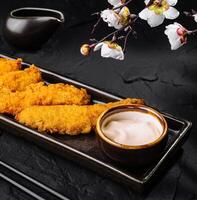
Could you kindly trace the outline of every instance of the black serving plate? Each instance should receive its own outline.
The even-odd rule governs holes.
[[[163,113],[163,115],[168,122],[169,130],[169,138],[165,149],[161,157],[153,164],[142,169],[135,170],[127,167],[121,166],[108,159],[102,152],[99,147],[97,139],[94,133],[87,135],[81,135],[73,137],[68,135],[54,135],[44,134],[20,124],[11,117],[4,115],[0,115],[0,125],[2,128],[9,129],[10,133],[17,135],[33,142],[51,151],[59,154],[78,163],[79,164],[87,167],[105,176],[109,177],[118,182],[128,185],[134,189],[140,191],[147,188],[147,186],[154,181],[165,167],[173,160],[172,158],[186,140],[192,125],[189,121],[175,117],[169,114]],[[59,82],[72,84],[76,86],[85,88],[92,97],[92,98],[95,103],[100,102],[106,102],[120,100],[121,98],[79,82],[56,74],[47,70],[41,68],[43,80],[44,80],[48,83],[57,83]],[[30,66],[26,63],[23,63],[24,68]],[[0,57],[9,57],[0,54]]]

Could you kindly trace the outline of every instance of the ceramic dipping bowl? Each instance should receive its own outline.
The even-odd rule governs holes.
[[[162,115],[157,111],[150,107],[143,105],[132,104],[132,105],[115,106],[115,107],[109,109],[102,114],[100,116],[97,122],[96,130],[99,143],[102,150],[107,157],[120,164],[127,165],[130,167],[142,167],[150,164],[154,162],[162,153],[165,147],[167,140],[168,136],[167,132],[168,126],[166,121]],[[134,112],[145,114],[147,117],[147,119],[151,118],[153,122],[156,123],[159,128],[160,132],[159,136],[155,140],[145,144],[132,145],[124,144],[118,142],[111,139],[104,131],[106,126],[108,126],[109,122],[113,120],[116,121],[119,114],[124,113],[128,113],[129,111],[129,116]],[[114,128],[114,132],[116,131]],[[127,119],[128,121],[128,116]]]
[[[29,50],[35,50],[41,48],[44,43],[48,41],[48,40],[58,27],[60,24],[64,23],[64,14],[59,11],[51,9],[43,8],[29,7],[25,7],[23,8],[19,8],[10,12],[5,22],[5,24],[3,28],[3,33],[4,37],[8,43],[16,48],[20,49]]]

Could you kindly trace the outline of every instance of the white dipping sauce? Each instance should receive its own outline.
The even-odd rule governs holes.
[[[105,119],[101,127],[104,134],[107,137],[113,141],[120,144],[127,145],[135,146],[144,145],[152,142],[158,139],[161,135],[163,131],[163,128],[161,124],[157,118],[152,116],[152,115],[146,113],[135,111],[123,111],[125,112],[121,112],[113,114]]]

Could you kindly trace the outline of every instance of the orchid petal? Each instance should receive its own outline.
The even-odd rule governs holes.
[[[181,46],[185,44],[186,43],[181,43],[181,41],[179,38],[178,40],[172,41],[170,41],[171,49],[172,50],[176,50],[181,47]]]
[[[173,23],[175,24],[171,24],[167,26],[166,25],[166,29],[177,29],[181,27],[182,29],[182,25],[176,22]]]
[[[112,49],[110,52],[110,57],[115,59],[122,60],[124,59],[124,55],[123,52],[116,49]]]
[[[181,38],[179,36],[177,33],[177,28],[176,30],[170,29],[172,30],[165,30],[165,32],[164,33],[169,37],[167,38],[171,41],[174,41]]]
[[[113,27],[117,29],[121,28],[123,26],[119,23],[119,19],[118,16],[114,13],[110,15],[108,19],[108,26]]]
[[[171,46],[171,50],[175,50],[179,48],[181,45],[181,41],[177,33],[176,34],[176,30],[166,30],[164,33],[167,35],[169,42]]]
[[[101,49],[101,56],[106,58],[110,57],[110,49],[107,44],[103,44],[102,48]]]
[[[123,15],[123,17],[126,13],[126,15],[130,15],[131,14],[129,8],[125,6],[120,10],[119,15]]]
[[[112,11],[113,10],[105,9],[107,10],[102,11],[100,15],[103,20],[103,21],[107,22],[109,14],[110,15]]]
[[[161,25],[163,22],[165,18],[165,17],[162,13],[161,15],[155,14],[155,12],[154,11],[150,11],[147,21],[148,23],[151,27],[155,27]]]
[[[108,9],[107,9],[101,12],[101,18],[102,18],[104,22],[108,23],[109,28],[110,27],[113,27],[117,29],[123,28],[121,27],[123,26],[120,22],[120,16],[112,10]]]
[[[171,6],[175,6],[177,4],[178,0],[167,0],[168,4]]]
[[[139,14],[139,17],[144,20],[147,20],[149,16],[149,12],[150,12],[148,8],[143,9]]]
[[[117,48],[110,48],[108,44],[108,43],[103,42],[103,44],[101,48],[101,56],[107,58],[112,58],[120,60],[123,60],[124,58],[124,54],[121,47],[118,45]]]
[[[100,43],[99,43],[94,47],[94,51],[96,51],[100,50],[103,45],[103,42]]]
[[[119,60],[124,60],[124,54],[122,50],[119,54],[120,55],[115,58]]]
[[[194,14],[193,16],[195,21],[197,22],[197,14]]]
[[[164,14],[166,18],[169,19],[174,19],[178,17],[179,15],[180,14],[178,10],[173,7],[169,7],[169,9],[163,12],[163,16]]]
[[[149,4],[150,0],[145,0],[144,2],[147,6]]]
[[[178,34],[177,30],[179,29],[183,29],[186,30],[182,25],[175,22],[174,24],[169,24],[171,25],[166,26],[166,29],[164,33],[166,34],[169,40],[169,42],[171,46],[171,50],[175,50],[177,49],[186,43],[186,39],[187,39],[185,35],[182,35]]]
[[[122,4],[121,0],[108,0],[108,3],[114,6],[121,5]]]

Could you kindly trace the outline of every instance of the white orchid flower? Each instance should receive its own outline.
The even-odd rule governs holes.
[[[97,51],[101,49],[101,56],[107,58],[113,58],[119,60],[124,60],[124,55],[121,45],[120,47],[117,43],[109,41],[106,41],[99,43],[94,47],[94,51]]]
[[[107,22],[109,27],[115,27],[113,28],[118,29],[122,28],[122,24],[120,22],[120,16],[114,11],[110,9],[107,9],[101,12],[101,17],[105,23],[106,22]]]
[[[124,26],[125,26],[129,23],[131,18],[131,14],[129,8],[125,6],[120,10],[119,15],[120,19],[120,23]]]
[[[107,22],[109,27],[114,27],[115,29],[119,29],[128,24],[130,20],[130,12],[128,7],[125,6],[118,12],[113,11],[115,10],[107,9],[101,12],[101,17],[105,23],[106,22]]]
[[[108,3],[115,7],[116,7],[120,6],[124,4],[126,0],[108,0]]]
[[[197,22],[197,13],[193,15],[195,21]]]
[[[144,20],[147,20],[148,24],[152,27],[154,27],[158,26],[163,23],[164,19],[174,19],[178,17],[179,15],[179,11],[173,7],[171,7],[176,5],[178,0],[155,0],[149,5],[150,0],[145,0],[145,5],[146,3],[147,7],[139,13],[139,17]]]
[[[175,50],[182,46],[182,45],[186,44],[187,40],[187,36],[188,30],[185,28],[180,24],[175,22],[174,24],[171,24],[167,26],[166,25],[166,29],[164,33],[166,34],[169,40],[171,46],[171,50]]]

